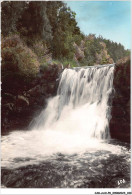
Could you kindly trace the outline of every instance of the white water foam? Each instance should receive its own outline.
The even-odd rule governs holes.
[[[122,152],[122,147],[108,144],[103,140],[108,140],[110,137],[109,128],[110,112],[109,101],[109,97],[112,91],[113,81],[113,77],[114,65],[109,65],[111,66],[85,68],[77,69],[65,69],[62,75],[59,85],[58,89],[57,96],[53,98],[48,101],[47,107],[37,118],[33,120],[32,127],[30,131],[17,131],[13,132],[8,135],[2,137],[2,167],[13,167],[36,163],[45,159],[49,156],[58,152],[66,154],[80,153],[89,152],[93,152],[99,150],[104,150],[109,151],[116,154]],[[22,161],[18,163],[19,159],[23,159],[23,163]]]
[[[63,73],[59,84],[57,96],[49,101],[47,108],[33,121],[32,128],[42,130],[52,129],[55,131],[63,131],[66,133],[72,133],[84,135],[84,137],[87,136],[87,138],[107,139],[110,137],[109,130],[110,108],[108,104],[110,95],[112,91],[113,81],[113,76],[114,66],[106,66],[104,67],[95,67],[84,69],[83,68],[79,70],[65,69]]]

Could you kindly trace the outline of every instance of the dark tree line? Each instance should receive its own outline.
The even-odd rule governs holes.
[[[105,42],[108,52],[108,53],[115,62],[120,58],[125,57],[123,56],[129,55],[129,51],[124,49],[124,47],[120,44],[115,43],[109,40],[107,40],[100,36],[97,38],[95,38],[91,41],[87,40],[85,36],[81,33],[80,29],[77,24],[76,19],[76,13],[71,10],[64,2],[60,1],[51,1],[47,2],[43,1],[4,1],[1,3],[2,9],[2,36],[5,37],[15,33],[19,35],[22,40],[24,40],[28,47],[33,47],[34,43],[40,41],[47,46],[52,55],[53,59],[60,59],[64,58],[69,59],[73,59],[75,53],[74,42],[79,46],[82,40],[86,41],[85,42],[85,47],[86,47],[84,52],[85,56],[84,62],[89,61],[89,64],[93,64],[95,60],[95,55],[100,52],[102,47],[100,46],[100,42]]]
[[[130,55],[130,50],[125,50],[124,46],[119,43],[117,43],[107,39],[105,39],[101,36],[100,35],[97,39],[100,41],[103,41],[105,43],[109,54],[115,62],[119,59],[124,57]]]
[[[54,58],[59,58],[67,56],[68,58],[72,58],[74,52],[73,43],[77,40],[81,39],[82,35],[75,19],[75,13],[71,11],[71,9],[66,6],[66,4],[60,1],[51,2],[37,1],[27,2],[29,1],[21,2],[6,1],[2,3],[2,33],[5,37],[11,33],[19,33],[21,37],[25,39],[28,45],[33,45],[35,40],[41,40],[48,45],[52,53]]]

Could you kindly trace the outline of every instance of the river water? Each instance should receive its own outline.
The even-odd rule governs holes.
[[[24,131],[18,130],[2,136],[1,150],[2,154],[1,162],[2,168],[2,185],[6,187],[19,188],[101,188],[130,187],[130,145],[111,139],[109,129],[109,123],[111,116],[111,112],[110,107],[112,99],[113,85],[113,79],[114,65],[109,65],[105,66],[97,66],[86,68],[65,69],[62,74],[58,87],[58,91],[56,96],[48,100],[46,109],[41,112],[39,116],[34,119],[30,125],[30,130]]]

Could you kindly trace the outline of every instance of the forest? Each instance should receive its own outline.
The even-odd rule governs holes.
[[[21,1],[17,2],[9,1],[3,1],[2,4],[2,73],[2,77],[12,72],[17,75],[24,76],[24,78],[28,78],[33,77],[38,73],[40,68],[45,68],[48,64],[55,63],[62,63],[65,68],[69,63],[71,67],[76,66],[83,66],[99,64],[104,64],[117,62],[121,58],[130,55],[130,50],[125,50],[123,45],[114,42],[110,40],[105,39],[101,36],[97,37],[93,34],[85,35],[83,34],[78,26],[76,19],[76,13],[69,8],[66,3],[59,1],[51,1],[47,2],[41,1],[40,2],[34,1]]]

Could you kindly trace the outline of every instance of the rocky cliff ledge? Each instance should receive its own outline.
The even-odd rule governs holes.
[[[114,78],[113,82],[114,88],[114,95],[112,103],[112,109],[111,113],[112,117],[110,121],[110,127],[111,137],[117,139],[122,140],[120,141],[130,142],[130,100],[130,58],[128,59],[129,58],[125,59],[119,61],[115,66]]]
[[[13,92],[13,85],[12,87],[12,91],[6,91],[4,86],[2,86],[2,112],[2,116],[1,123],[2,135],[10,130],[18,130],[26,129],[33,118],[35,116],[46,106],[46,100],[51,97],[55,95],[57,91],[57,80],[59,77],[62,71],[62,67],[61,66],[56,64],[53,64],[48,66],[45,70],[40,70],[40,71],[36,79],[32,81],[28,87],[26,86],[20,86],[21,90],[17,90],[15,94]]]

